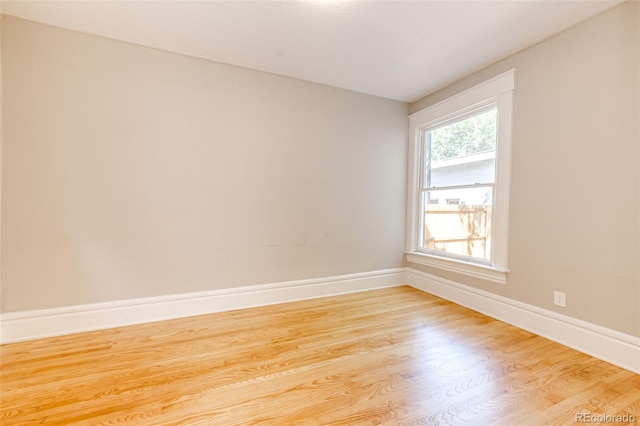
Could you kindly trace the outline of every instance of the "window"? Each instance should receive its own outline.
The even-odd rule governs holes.
[[[433,127],[420,130],[420,158],[421,172],[419,182],[420,212],[424,212],[420,226],[421,231],[417,242],[419,250],[429,251],[436,250],[442,255],[465,260],[487,262],[491,261],[491,226],[492,204],[495,181],[496,126],[497,107],[493,104],[488,107],[472,112],[470,116],[458,117],[452,122],[441,123]],[[443,198],[447,201],[445,205],[431,203],[434,198]]]
[[[514,84],[514,71],[512,70],[410,116],[411,137],[408,208],[407,251],[409,261],[467,274],[502,283],[506,282],[507,263],[508,202],[510,177],[511,113]]]

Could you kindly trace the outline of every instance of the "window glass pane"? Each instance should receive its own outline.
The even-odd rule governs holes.
[[[441,251],[459,256],[472,257],[487,260],[491,260],[491,226],[493,187],[427,191],[422,192],[423,226],[422,238],[420,242],[421,248]],[[435,204],[433,200],[439,200]]]
[[[430,188],[461,185],[466,185],[480,183],[495,183],[495,151],[486,152],[486,153],[471,155],[453,160],[448,160],[437,162],[432,162],[431,167],[431,183]]]
[[[497,114],[496,107],[479,114],[427,131],[425,147],[424,187],[430,188],[481,183],[493,183],[495,179],[496,124]]]

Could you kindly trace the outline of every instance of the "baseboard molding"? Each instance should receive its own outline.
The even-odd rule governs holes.
[[[128,300],[4,314],[0,315],[0,344],[8,343],[151,322],[205,314],[295,301],[388,287],[406,285],[406,268],[393,269],[306,280],[292,281],[219,290]]]
[[[0,314],[0,340],[2,344],[137,324],[309,299],[389,287],[407,285],[438,296],[595,357],[640,374],[640,339],[623,333],[487,292],[410,268],[393,269],[346,275],[209,291],[58,308]]]
[[[407,271],[407,281],[410,286],[448,300],[541,336],[631,371],[640,374],[640,338],[626,334],[531,305],[500,296],[410,268]]]

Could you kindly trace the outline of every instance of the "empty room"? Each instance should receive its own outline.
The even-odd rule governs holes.
[[[0,269],[0,425],[506,425],[640,424],[640,2],[635,0],[563,1],[160,1],[0,1],[1,140]]]

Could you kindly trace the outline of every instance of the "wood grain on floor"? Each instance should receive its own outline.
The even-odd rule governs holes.
[[[0,347],[0,424],[5,425],[328,425],[574,425],[579,417],[604,415],[623,420],[640,420],[640,376],[509,325],[412,288],[400,287],[181,319],[5,345]]]

